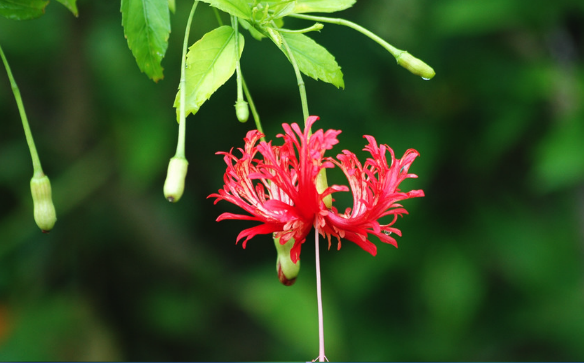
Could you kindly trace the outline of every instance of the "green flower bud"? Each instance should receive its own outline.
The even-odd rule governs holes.
[[[237,101],[235,105],[237,118],[240,122],[244,123],[248,120],[249,116],[249,111],[248,104],[246,101],[240,100],[238,101]]]
[[[319,193],[321,193],[328,188],[328,186],[326,174],[326,169],[322,168],[317,176],[316,181],[316,188]],[[330,209],[332,206],[332,195],[330,194],[323,198],[323,201],[326,207]]]
[[[421,60],[413,56],[409,53],[407,51],[403,51],[396,59],[398,64],[408,70],[412,73],[416,75],[420,76],[425,80],[429,80],[435,76],[435,71],[428,65]]]
[[[57,220],[55,208],[52,199],[51,183],[47,175],[34,175],[30,183],[32,196],[34,205],[34,218],[37,225],[42,231],[43,233],[47,233],[52,230]]]
[[[184,185],[188,167],[188,161],[183,157],[178,157],[174,156],[176,157],[171,158],[168,167],[168,171],[163,190],[166,198],[169,202],[178,202],[182,196],[184,189]]]
[[[300,261],[293,263],[290,257],[290,251],[294,244],[294,239],[290,239],[289,241],[282,245],[280,242],[279,238],[274,237],[274,242],[278,253],[277,260],[277,274],[279,279],[281,283],[287,286],[291,286],[295,281],[300,269]]]

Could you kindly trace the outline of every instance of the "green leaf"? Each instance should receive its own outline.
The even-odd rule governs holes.
[[[200,0],[218,9],[243,19],[251,20],[251,9],[247,1],[243,0]]]
[[[122,19],[122,23],[129,47],[133,54],[141,71],[156,82],[163,78],[163,69],[161,63],[167,49],[170,30],[170,20],[168,0],[122,0],[121,5]]]
[[[175,0],[168,0],[169,10],[174,14],[175,14],[176,4],[175,5]]]
[[[267,1],[262,1],[260,4],[264,6],[268,5],[271,15],[273,19],[278,19],[288,15],[295,12],[296,0],[269,0]]]
[[[232,76],[235,71],[236,64],[235,39],[235,33],[232,27],[228,26],[221,26],[205,34],[201,39],[191,46],[187,55],[186,67],[186,75],[185,116],[196,113],[203,103],[221,86]],[[241,57],[244,45],[244,37],[239,33],[239,53],[237,58]],[[177,120],[178,118],[180,103],[180,86],[174,104],[177,109]]]
[[[300,70],[305,74],[317,80],[321,80],[332,84],[339,88],[344,88],[343,74],[333,55],[332,55],[323,47],[310,38],[303,34],[289,33],[280,33],[290,48],[293,55]],[[291,58],[286,54],[285,47],[280,47],[289,59]]]
[[[13,20],[25,20],[37,18],[44,14],[45,8],[49,2],[48,0],[0,0],[0,15]]]
[[[294,9],[294,13],[300,13],[319,12],[330,13],[339,11],[347,9],[354,5],[357,0],[297,0],[296,5]]]
[[[76,0],[56,0],[62,4],[73,13],[75,17],[78,17],[78,11],[76,3]]]

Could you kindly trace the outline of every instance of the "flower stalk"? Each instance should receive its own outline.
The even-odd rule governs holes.
[[[239,38],[238,21],[236,16],[231,15],[231,25],[234,30],[235,38],[236,71],[237,93],[237,100],[235,105],[236,111],[236,116],[239,121],[243,123],[247,121],[249,117],[249,109],[248,104],[243,98],[243,90],[241,70],[239,56]]]
[[[33,176],[30,182],[34,208],[34,218],[37,225],[43,233],[47,233],[52,230],[57,220],[55,208],[52,199],[52,192],[49,178],[44,174],[29,124],[20,92],[12,73],[7,59],[0,45],[0,55],[6,70],[17,105],[21,119],[33,166]]]
[[[199,0],[195,0],[191,9],[187,22],[183,44],[181,64],[180,93],[179,124],[179,129],[177,146],[175,156],[170,159],[167,175],[163,189],[164,195],[167,200],[174,203],[178,202],[182,196],[184,191],[184,186],[188,168],[188,162],[185,157],[186,111],[185,113],[186,91],[186,57],[188,45],[189,34],[193,17]]]
[[[357,24],[341,18],[333,18],[301,14],[289,14],[289,16],[301,19],[313,21],[329,23],[339,25],[346,26],[355,30],[363,34],[379,44],[380,45],[393,55],[399,65],[405,68],[414,74],[421,76],[423,79],[428,80],[435,76],[435,71],[428,65],[419,59],[413,56],[407,52],[399,49],[393,46],[372,32]]]
[[[256,108],[244,78],[242,77],[242,84],[244,93],[249,105],[256,127],[256,128],[262,135],[264,134],[259,114]],[[265,141],[265,137],[263,135],[260,140]]]
[[[319,227],[315,226],[315,263],[316,273],[317,295],[317,304],[319,327],[319,350],[318,361],[321,362],[328,361],[325,355],[324,330],[323,325],[324,320],[323,319],[322,296],[321,289],[320,257],[319,252],[319,233],[318,228]]]
[[[295,58],[289,46],[284,37],[280,37],[287,53],[290,61],[293,67],[297,80],[301,101],[303,115],[303,119],[306,125],[307,120],[310,114],[309,114],[307,97],[305,85],[300,70],[298,66]]]
[[[364,150],[372,154],[363,165],[352,152],[345,150],[334,159],[323,155],[337,143],[338,130],[318,130],[311,134],[310,128],[319,117],[309,116],[303,131],[297,124],[283,124],[284,133],[277,136],[285,141],[280,147],[260,140],[263,135],[256,130],[249,131],[245,138],[245,146],[239,150],[241,157],[234,156],[233,152],[219,152],[228,166],[224,175],[225,186],[217,192],[208,196],[233,203],[249,214],[222,213],[216,221],[231,219],[258,221],[259,225],[242,230],[236,239],[243,240],[244,249],[249,240],[259,234],[272,234],[278,253],[277,273],[280,281],[286,285],[291,285],[298,272],[302,244],[313,227],[315,231],[315,251],[319,329],[319,361],[325,361],[319,245],[319,234],[328,239],[330,249],[331,237],[337,238],[340,247],[341,238],[354,242],[372,255],[376,255],[377,248],[369,239],[369,235],[374,235],[382,242],[398,246],[391,234],[401,236],[401,232],[393,226],[399,216],[408,212],[398,203],[406,199],[425,196],[421,189],[402,193],[398,187],[404,179],[418,177],[409,173],[409,167],[419,154],[413,149],[407,150],[402,159],[397,159],[388,145],[378,145],[373,136],[364,136],[369,141]],[[325,168],[339,167],[347,177],[350,187],[334,185],[321,190],[318,177]],[[333,205],[327,206],[325,198],[333,193],[351,191],[353,195],[353,206],[341,213]],[[393,220],[383,225],[378,221],[385,216],[392,216]]]

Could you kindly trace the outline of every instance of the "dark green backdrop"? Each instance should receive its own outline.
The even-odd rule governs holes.
[[[395,65],[395,60],[375,43],[350,29],[329,25],[312,37],[334,54],[345,75],[346,90],[306,79],[310,113],[322,116],[317,127],[342,129],[336,153],[345,148],[356,151],[365,146],[364,133],[392,146],[399,157],[409,147],[422,153],[410,170],[420,176],[403,184],[404,189],[423,189],[427,196],[403,203],[411,214],[399,220],[399,249],[379,244],[376,258],[347,241],[340,250],[322,248],[323,290],[327,354],[330,360],[392,361],[584,360],[584,99],[584,3],[580,0],[541,1],[509,0],[389,0],[361,2],[339,15],[367,27],[391,43],[427,61],[438,73],[433,80],[426,82]],[[178,83],[182,36],[190,3],[179,0],[165,61],[165,79],[156,84],[140,73],[124,39],[118,1],[79,1],[79,19],[56,3],[38,20],[18,22],[0,18],[0,39],[22,93],[45,172],[51,177],[58,218],[54,231],[42,235],[34,223],[29,185],[32,169],[17,109],[4,70],[0,71],[0,360],[309,360],[317,356],[318,347],[313,248],[309,241],[303,249],[301,273],[294,287],[283,287],[276,278],[274,242],[267,236],[254,238],[244,251],[234,240],[240,230],[254,224],[240,221],[213,222],[221,212],[237,210],[227,203],[214,204],[205,197],[221,188],[224,162],[214,153],[243,145],[242,138],[254,123],[240,124],[233,113],[236,93],[234,78],[218,91],[187,124],[187,155],[190,165],[185,195],[178,204],[167,203],[161,193],[168,160],[174,154],[177,127],[172,106]],[[303,122],[293,70],[269,40],[257,42],[247,34],[242,67],[270,139],[280,132],[282,122]],[[193,25],[192,42],[217,24],[207,5],[199,5]],[[345,184],[342,175],[331,174],[330,183]],[[290,28],[307,24],[289,20]]]

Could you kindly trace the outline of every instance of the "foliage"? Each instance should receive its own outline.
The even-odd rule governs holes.
[[[186,116],[191,113],[195,114],[204,102],[221,86],[234,74],[238,58],[236,58],[235,31],[229,26],[222,26],[206,34],[190,48],[187,55],[186,84]],[[239,55],[240,57],[244,47],[244,37],[239,33]],[[180,104],[180,99],[178,93],[174,105],[178,110]]]

